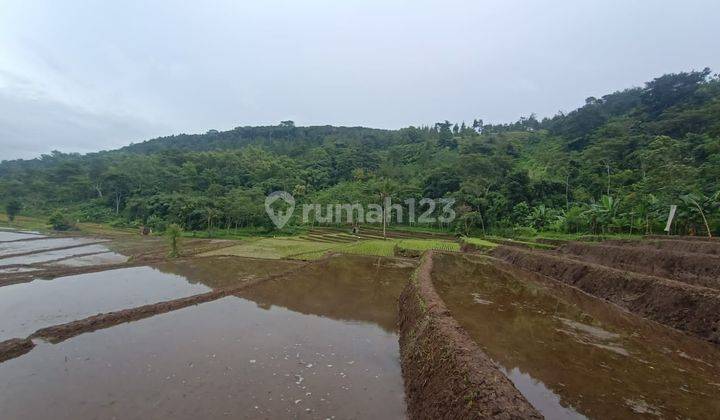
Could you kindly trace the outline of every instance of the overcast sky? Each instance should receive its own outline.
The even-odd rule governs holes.
[[[325,124],[389,128],[482,118],[487,122],[509,122],[534,112],[541,117],[576,108],[589,96],[598,96],[623,88],[637,86],[664,73],[708,67],[720,72],[720,1],[645,1],[547,1],[412,0],[242,1],[0,1],[0,159],[31,158],[54,150],[84,152],[110,149],[162,135],[231,129],[235,126],[273,124],[290,118],[300,125]]]

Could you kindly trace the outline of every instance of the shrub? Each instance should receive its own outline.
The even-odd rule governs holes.
[[[60,210],[56,210],[50,217],[48,221],[53,230],[60,231],[65,231],[70,230],[75,228],[75,224],[73,222],[64,212]]]

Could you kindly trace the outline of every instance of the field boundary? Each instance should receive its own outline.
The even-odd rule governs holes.
[[[720,344],[720,291],[705,287],[684,283],[679,281],[632,272],[569,258],[561,254],[534,251],[502,246],[495,249],[491,255],[520,268],[546,276],[575,287],[596,297],[607,300],[636,314],[716,344]]]
[[[409,418],[415,419],[466,418],[501,418],[505,419],[520,418],[543,418],[539,413],[521,394],[507,377],[497,369],[494,363],[471,338],[452,316],[432,284],[433,251],[426,251],[423,256],[420,264],[399,298],[399,321],[401,365],[404,379]]]

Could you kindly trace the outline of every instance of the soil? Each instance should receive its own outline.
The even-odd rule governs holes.
[[[0,363],[5,362],[5,361],[22,355],[29,352],[34,347],[34,343],[29,339],[15,338],[0,342]]]
[[[433,252],[429,250],[423,258],[421,265],[400,296],[399,305],[399,319],[401,363],[405,385],[409,416],[414,419],[496,418],[501,419],[522,419],[542,417],[460,326],[449,312],[432,285],[431,277]]]
[[[665,235],[646,235],[645,238],[650,239],[676,240],[693,241],[701,241],[716,242],[720,241],[720,238],[716,237],[698,236],[687,236]]]
[[[714,241],[684,240],[658,239],[652,239],[648,240],[617,240],[605,241],[604,244],[611,245],[646,248],[671,251],[693,253],[715,255],[720,255],[720,242]]]
[[[643,247],[622,246],[616,245],[572,242],[559,249],[563,254],[589,262],[640,273],[663,277],[701,286],[720,289],[720,256],[693,253]]]
[[[508,262],[517,267],[544,275],[574,286],[597,297],[610,301],[639,315],[720,345],[720,291],[653,276],[630,272],[569,258],[551,252],[531,251],[502,246],[495,249],[491,254]]]

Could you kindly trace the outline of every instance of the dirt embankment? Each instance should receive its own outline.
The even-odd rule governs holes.
[[[720,237],[695,236],[686,236],[664,235],[646,235],[645,238],[648,239],[655,239],[674,240],[697,241],[720,242]]]
[[[34,343],[29,339],[25,338],[25,339],[16,338],[0,342],[0,363],[5,361],[22,355],[30,351],[34,347]]]
[[[625,271],[587,262],[579,261],[548,252],[528,251],[516,248],[497,247],[492,254],[518,267],[544,275],[574,286],[586,292],[614,303],[644,317],[691,334],[720,345],[720,291],[667,279]]]
[[[501,372],[453,318],[432,285],[431,275],[432,267],[432,250],[424,255],[420,266],[402,293],[399,302],[399,321],[401,364],[404,378],[409,416],[414,419],[496,418],[501,419],[543,418]]]
[[[622,246],[605,244],[595,244],[572,242],[560,248],[560,252],[574,258],[579,258],[585,261],[650,275],[663,277],[701,286],[720,289],[720,256],[655,249],[643,247]]]
[[[658,239],[650,239],[646,240],[612,240],[603,242],[603,244],[620,246],[637,247],[661,250],[701,254],[716,255],[720,255],[720,242],[716,241],[682,240]]]

